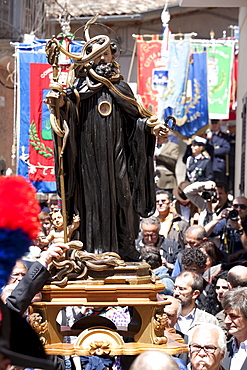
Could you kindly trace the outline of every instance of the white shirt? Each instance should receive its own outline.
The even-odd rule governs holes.
[[[182,316],[180,315],[177,322],[174,327],[175,329],[180,331],[184,334],[188,334],[187,333],[191,326],[195,318],[195,312],[196,308],[194,308],[190,313],[185,316]]]
[[[233,355],[232,358],[230,368],[229,370],[240,370],[244,362],[247,357],[247,340],[246,340],[243,342],[241,342],[239,347],[238,349],[236,338],[234,338],[232,342]]]

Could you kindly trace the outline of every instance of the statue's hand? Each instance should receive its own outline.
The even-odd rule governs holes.
[[[52,82],[49,87],[51,88],[51,89],[46,96],[46,98],[43,102],[53,107],[57,106],[57,102],[60,109],[65,103],[65,98],[64,100],[65,94],[62,84],[58,82]]]
[[[161,137],[167,137],[170,130],[168,125],[162,122],[159,122],[157,117],[155,116],[151,116],[146,122],[149,127],[152,127],[151,131],[153,135]]]
[[[152,129],[151,131],[153,135],[155,135],[157,137],[161,137],[165,138],[168,137],[168,134],[170,130],[169,131],[169,127],[163,123],[157,123]]]

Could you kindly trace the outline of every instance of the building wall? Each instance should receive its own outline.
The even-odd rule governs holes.
[[[242,141],[242,118],[243,98],[247,92],[247,75],[246,71],[247,51],[246,45],[247,43],[247,7],[243,8],[240,8],[239,13],[240,42],[239,57],[239,62],[238,89],[237,94],[238,98],[237,102],[238,106],[237,113],[236,141],[236,148],[241,148],[240,150],[236,150],[235,171],[235,195],[239,195],[240,193],[241,163],[241,155],[243,148],[241,149]],[[245,188],[243,194],[247,197],[247,177],[245,173]],[[246,155],[244,160],[246,172],[247,168],[247,160]],[[245,142],[247,139],[247,137],[245,137]],[[246,151],[246,145],[245,148]]]
[[[0,63],[0,160],[4,160],[7,168],[9,167],[14,169],[12,165],[11,154],[12,147],[13,141],[13,133],[14,111],[14,86],[10,79],[14,76],[10,76],[10,74],[14,69],[14,59],[12,55],[14,51],[13,47],[10,47],[9,42],[0,41],[1,56]]]

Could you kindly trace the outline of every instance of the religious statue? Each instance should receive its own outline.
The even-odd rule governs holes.
[[[51,122],[55,132],[55,147],[57,147],[58,137],[64,135],[62,148],[56,157],[56,172],[59,177],[60,160],[63,160],[64,174],[64,188],[67,212],[72,220],[74,214],[80,214],[80,239],[88,252],[100,254],[106,252],[116,252],[126,261],[137,261],[140,257],[135,248],[135,242],[139,229],[139,217],[148,217],[154,213],[156,207],[153,158],[156,136],[167,136],[169,129],[168,125],[160,122],[135,98],[128,84],[124,81],[119,69],[120,67],[115,58],[118,46],[108,36],[102,35],[89,38],[89,28],[96,19],[92,19],[85,27],[85,37],[87,41],[83,47],[81,55],[77,56],[66,52],[53,37],[47,44],[47,54],[49,62],[54,66],[56,57],[61,51],[74,59],[74,64],[68,79],[68,85],[66,92],[58,82],[51,84],[52,91],[48,94],[46,100],[51,113]],[[57,124],[57,119],[62,124],[60,129]],[[58,191],[61,191],[60,181],[58,181]]]

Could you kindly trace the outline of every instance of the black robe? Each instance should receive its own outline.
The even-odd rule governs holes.
[[[70,104],[68,115],[68,122],[70,133],[64,154],[65,184],[67,203],[67,209],[70,216],[78,211],[81,219],[80,226],[80,239],[88,252],[99,253],[113,251],[119,253],[122,258],[137,259],[137,253],[134,247],[139,228],[139,216],[148,217],[155,212],[155,193],[153,159],[155,139],[146,123],[147,118],[141,118],[137,108],[129,102],[104,86],[95,90],[89,90],[84,78],[77,79],[76,87],[80,94],[79,122],[76,122],[75,101],[75,95],[72,88],[67,93]],[[101,101],[110,102],[112,109],[111,115],[105,117],[100,114],[98,108]],[[133,94],[128,84],[122,81],[115,83],[115,87],[125,95],[133,98]]]

